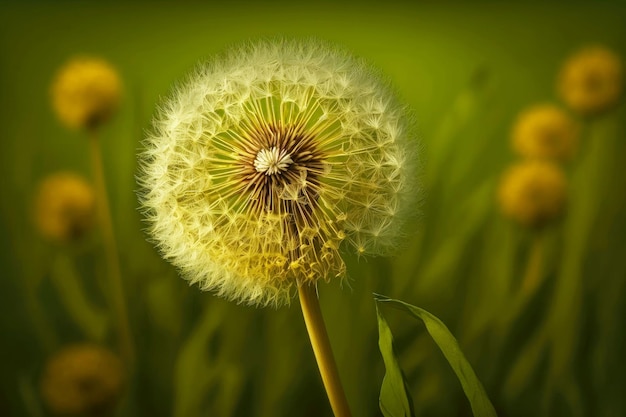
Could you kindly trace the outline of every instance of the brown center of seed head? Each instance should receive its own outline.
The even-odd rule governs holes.
[[[249,133],[247,139],[252,147],[243,158],[244,168],[244,177],[249,195],[248,204],[250,210],[261,214],[262,212],[280,214],[285,214],[297,223],[307,225],[311,220],[311,213],[317,203],[321,175],[323,170],[323,153],[316,148],[314,136],[307,134],[302,126],[286,125],[280,124],[268,124],[257,130]]]
[[[288,259],[285,268],[302,258],[304,251],[317,250],[323,243],[318,233],[311,234],[311,230],[319,230],[322,221],[317,209],[320,189],[320,179],[323,173],[324,163],[324,155],[317,145],[314,135],[307,133],[304,126],[296,125],[285,125],[279,122],[260,125],[253,131],[247,133],[246,140],[250,146],[243,159],[243,180],[246,184],[247,199],[246,204],[248,212],[255,218],[261,219],[268,215],[279,216],[283,239]]]

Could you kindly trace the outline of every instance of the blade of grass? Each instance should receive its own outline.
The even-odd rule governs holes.
[[[382,412],[385,417],[392,417],[415,416],[413,404],[405,377],[400,367],[395,353],[393,347],[393,336],[389,327],[385,319],[378,308],[378,303],[376,307],[378,321],[379,339],[379,347],[384,363],[386,371],[381,388],[379,400],[379,405]]]
[[[487,395],[471,366],[465,357],[454,337],[444,324],[436,317],[425,310],[398,300],[392,299],[382,295],[374,294],[377,305],[385,304],[400,310],[404,311],[413,317],[422,321],[425,325],[427,330],[435,342],[442,352],[455,373],[461,384],[464,392],[469,401],[474,416],[479,417],[492,417],[496,416],[496,412]]]

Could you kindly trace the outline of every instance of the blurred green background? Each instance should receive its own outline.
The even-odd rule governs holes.
[[[47,356],[65,344],[96,339],[114,349],[115,339],[102,291],[104,251],[97,231],[77,248],[50,244],[39,236],[32,223],[32,203],[38,182],[49,173],[70,169],[91,178],[86,135],[68,130],[54,118],[48,92],[57,69],[76,54],[102,56],[117,68],[125,86],[121,110],[101,132],[106,175],[137,354],[136,371],[116,412],[120,416],[326,416],[331,415],[297,304],[279,309],[258,309],[229,303],[187,285],[146,240],[135,197],[136,154],[159,99],[197,62],[239,41],[270,35],[314,36],[341,44],[381,69],[416,115],[422,152],[424,199],[418,220],[409,225],[407,243],[394,258],[358,259],[346,254],[351,285],[320,284],[321,303],[349,401],[355,416],[378,416],[378,393],[384,370],[378,347],[373,291],[428,309],[443,320],[455,334],[501,416],[626,416],[626,169],[626,108],[623,103],[611,112],[583,123],[580,152],[565,168],[571,185],[567,216],[543,232],[545,258],[539,290],[520,302],[519,290],[535,235],[501,216],[495,196],[500,175],[516,157],[509,146],[510,129],[518,112],[534,104],[547,102],[559,105],[554,82],[565,58],[586,44],[603,44],[626,59],[626,6],[623,2],[527,3],[420,3],[413,5],[396,2],[337,4],[325,1],[308,4],[232,2],[218,5],[159,3],[10,3],[0,6],[0,351],[0,416],[48,416],[39,396],[39,378]],[[418,416],[467,416],[471,411],[453,373],[422,326],[390,310],[386,314],[395,336],[400,363],[408,377]]]

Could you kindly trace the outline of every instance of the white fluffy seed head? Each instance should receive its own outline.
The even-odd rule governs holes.
[[[396,245],[404,217],[414,209],[416,143],[409,131],[409,121],[404,107],[398,104],[387,86],[360,60],[319,41],[276,40],[251,43],[234,48],[200,66],[163,104],[140,156],[140,198],[152,236],[164,257],[180,268],[186,278],[229,299],[259,305],[288,303],[296,286],[345,276],[345,265],[339,253],[340,247],[353,248],[357,254],[383,254]]]

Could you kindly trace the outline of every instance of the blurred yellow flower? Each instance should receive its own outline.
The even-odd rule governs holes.
[[[520,162],[512,166],[506,171],[501,180],[498,196],[502,212],[512,219],[526,226],[533,227],[540,227],[560,216],[564,210],[567,198],[567,180],[561,168],[555,163],[545,160],[531,160]]]
[[[46,406],[53,414],[73,416],[96,416],[109,415],[123,389],[125,380],[125,372],[121,361],[114,353],[101,346],[89,344],[78,344],[65,347],[50,358],[46,364],[42,375],[40,385],[42,397]]]
[[[95,217],[95,197],[94,190],[83,178],[76,174],[68,172],[60,172],[48,176],[40,183],[35,200],[35,224],[42,235],[52,240],[63,242],[69,242],[81,237],[92,225]]]
[[[75,129],[92,129],[107,121],[117,108],[121,97],[121,82],[115,69],[107,62],[98,58],[79,57],[71,60],[62,67],[57,74],[51,89],[53,107],[60,120],[69,127]]]
[[[616,104],[622,93],[623,85],[623,66],[619,57],[612,51],[602,46],[592,46],[581,50],[572,56],[565,62],[558,79],[558,92],[565,103],[576,112],[586,115],[590,115],[604,111]]]
[[[405,107],[398,103],[388,87],[363,62],[342,51],[316,41],[285,41],[251,43],[234,49],[197,69],[162,106],[141,156],[142,205],[151,224],[151,234],[164,256],[180,268],[188,279],[229,299],[262,305],[287,303],[297,286],[345,276],[345,265],[338,249],[344,244],[359,254],[381,254],[397,244],[404,215],[411,210],[417,187],[413,178],[416,145],[409,128]]]
[[[531,107],[520,114],[513,128],[512,137],[513,146],[516,152],[522,156],[532,158],[549,158],[559,160],[565,160],[573,156],[578,144],[578,125],[566,113],[554,105],[546,104]]]

